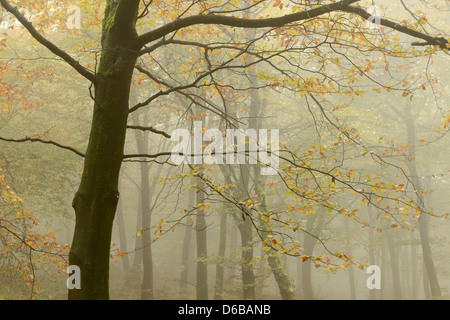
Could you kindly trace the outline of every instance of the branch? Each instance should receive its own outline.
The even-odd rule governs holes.
[[[162,153],[152,154],[133,154],[125,155],[124,154],[123,159],[140,158],[157,158],[163,156],[172,156],[173,152],[160,152]],[[177,155],[183,155],[182,153],[178,153]]]
[[[26,142],[38,142],[40,143],[53,145],[59,148],[71,151],[81,157],[85,157],[85,154],[71,147],[63,145],[53,141],[49,140],[43,140],[39,138],[34,138],[26,137],[22,139],[9,139],[1,137],[0,138],[1,142],[2,141],[19,143]]]
[[[94,83],[95,81],[95,74],[90,71],[84,67],[77,61],[71,57],[68,53],[62,50],[43,36],[33,27],[32,23],[27,20],[20,12],[17,8],[12,6],[8,1],[4,0],[0,0],[1,5],[10,13],[15,16],[18,21],[26,28],[32,37],[48,49],[53,53],[62,59],[77,71],[77,72],[90,81]]]
[[[438,46],[442,49],[446,49],[449,43],[445,38],[441,37],[434,37],[418,31],[411,29],[396,22],[391,21],[380,17],[380,24],[382,25],[398,31],[405,34],[412,36],[412,37],[421,39],[426,41],[426,45],[434,45]],[[368,13],[368,12],[361,8],[346,5],[340,10],[344,12],[353,13],[359,16],[368,21],[369,21],[373,14]],[[413,43],[413,45],[417,45],[417,43]]]
[[[280,27],[293,22],[313,18],[324,14],[329,13],[343,9],[360,0],[344,0],[331,4],[325,5],[312,9],[300,12],[279,17],[262,19],[249,19],[226,16],[216,15],[212,14],[191,16],[173,21],[161,27],[140,35],[137,39],[137,47],[143,47],[147,44],[163,37],[177,30],[191,26],[203,24],[210,25],[212,24],[243,28],[261,28]]]
[[[249,19],[226,16],[210,14],[204,15],[196,15],[176,20],[161,27],[141,35],[137,39],[137,45],[142,48],[147,44],[152,42],[180,29],[195,25],[205,24],[210,25],[212,24],[243,28],[261,28],[280,27],[293,22],[309,19],[328,13],[339,11],[355,14],[369,21],[372,15],[362,8],[350,6],[352,4],[360,0],[343,0],[338,2],[321,6],[316,8],[300,12],[279,17],[262,19]],[[436,45],[443,49],[447,48],[449,42],[444,38],[434,37],[412,29],[381,17],[380,24],[416,38],[425,40],[428,45]]]
[[[128,125],[127,128],[130,129],[145,131],[149,131],[153,133],[161,135],[169,139],[172,137],[167,133],[163,131],[158,130],[152,127],[136,126],[132,125]]]

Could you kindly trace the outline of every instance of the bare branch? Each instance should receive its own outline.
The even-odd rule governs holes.
[[[128,125],[127,128],[130,129],[145,131],[149,131],[153,133],[161,135],[169,139],[172,137],[167,133],[163,131],[158,130],[152,127],[136,126],[132,125]]]
[[[85,157],[85,154],[69,146],[66,146],[56,142],[49,140],[44,140],[40,138],[36,138],[26,137],[22,139],[9,139],[1,137],[0,138],[1,142],[2,141],[19,143],[26,142],[36,142],[40,143],[53,145],[59,148],[71,151],[81,157]]]

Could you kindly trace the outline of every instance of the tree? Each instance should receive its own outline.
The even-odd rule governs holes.
[[[101,35],[101,53],[96,70],[89,70],[69,54],[50,41],[30,23],[24,15],[7,0],[0,0],[3,8],[13,15],[38,42],[67,63],[89,82],[94,89],[94,108],[88,147],[85,153],[78,152],[84,159],[84,167],[80,184],[73,201],[76,217],[76,226],[69,259],[70,264],[79,266],[81,270],[81,290],[69,290],[69,299],[109,299],[109,260],[112,226],[119,197],[118,186],[118,178],[124,155],[124,148],[128,118],[130,114],[164,96],[200,85],[203,80],[222,69],[231,67],[230,62],[217,66],[211,66],[210,70],[204,72],[190,84],[169,87],[154,94],[145,101],[134,106],[129,106],[130,90],[134,71],[139,58],[169,44],[184,43],[175,36],[204,25],[214,26],[216,31],[225,27],[273,30],[276,32],[284,26],[291,26],[303,22],[322,24],[321,16],[339,12],[344,14],[357,25],[361,18],[372,21],[372,15],[356,4],[359,0],[345,0],[317,5],[305,1],[305,9],[296,4],[292,13],[276,17],[260,17],[252,19],[234,17],[233,13],[242,9],[233,8],[233,3],[216,7],[204,2],[185,3],[179,16],[162,17],[169,20],[160,26],[139,34],[137,26],[139,20],[151,13],[156,15],[158,2],[134,0],[106,0],[104,10]],[[417,30],[420,26],[405,26],[381,17],[380,24],[421,40],[420,45],[429,45],[446,50],[448,43],[446,39],[432,36]],[[240,52],[228,61],[232,61],[246,53],[246,48],[237,42],[230,36],[228,45]],[[205,53],[210,52],[207,44],[193,44],[188,41],[184,44],[203,46]],[[256,1],[251,6],[267,5],[266,1]],[[275,1],[274,6],[284,9],[281,1]],[[338,42],[340,35],[335,30],[333,35]],[[184,2],[176,2],[180,6]],[[269,60],[265,56],[262,61]]]

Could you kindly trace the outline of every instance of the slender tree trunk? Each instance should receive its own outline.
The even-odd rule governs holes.
[[[418,176],[415,149],[416,134],[415,127],[410,108],[409,106],[405,108],[406,116],[404,117],[407,129],[408,139],[410,141],[409,154],[409,158],[407,164],[416,193],[417,201],[421,207],[420,212],[419,231],[423,257],[426,269],[426,273],[429,281],[432,297],[441,297],[441,291],[436,272],[432,256],[431,246],[430,244],[428,226],[428,216],[426,213],[425,203],[423,194],[416,191],[423,190],[421,182]]]
[[[150,207],[151,197],[151,190],[149,184],[149,166],[145,163],[141,163],[141,189],[142,193],[141,197],[142,205],[142,228],[143,232],[141,236],[142,237],[142,241],[143,275],[141,290],[141,300],[149,300],[153,299],[153,265],[152,248],[151,229],[150,231],[151,223],[151,211]]]
[[[416,233],[412,232],[410,234],[410,239],[411,261],[411,276],[412,290],[412,294],[411,298],[414,300],[418,300],[418,273],[417,264],[418,260],[417,254],[416,241],[414,236],[415,234]]]
[[[116,219],[119,231],[119,242],[120,240],[119,248],[121,252],[126,253],[128,252],[127,241],[125,224],[123,214],[123,203],[122,199],[119,199],[116,217]],[[130,264],[129,255],[127,254],[121,258],[123,265],[124,271],[127,276],[130,274],[131,267]]]
[[[354,270],[352,265],[351,264],[348,268],[349,278],[350,300],[356,300],[356,290],[355,283]],[[351,236],[350,227],[348,219],[346,219],[345,222],[345,229],[347,234],[346,243],[346,252],[348,256],[351,256]]]
[[[180,297],[184,298],[186,294],[186,289],[188,281],[189,271],[189,259],[191,248],[190,244],[191,244],[192,231],[193,225],[193,221],[189,215],[187,218],[187,224],[185,228],[185,231],[182,248],[181,266],[180,289]],[[193,189],[189,191],[188,200],[188,210],[190,210],[194,207],[195,201],[195,193]]]
[[[256,298],[255,291],[255,280],[253,266],[250,262],[252,261],[253,257],[253,227],[251,221],[247,218],[238,225],[240,232],[241,237],[242,255],[241,265],[242,267],[243,297],[244,300],[253,300]]]
[[[185,228],[185,230],[182,248],[182,256],[181,258],[182,262],[181,266],[180,289],[180,297],[183,298],[185,297],[189,274],[189,264],[190,248],[192,232],[192,219],[188,219],[188,224]]]
[[[98,69],[95,80],[95,102],[88,146],[85,155],[84,167],[79,188],[72,202],[76,217],[76,224],[69,259],[69,264],[79,266],[81,274],[81,289],[69,289],[68,296],[70,300],[77,299],[109,299],[109,265],[112,228],[119,197],[118,184],[118,178],[123,158],[129,103],[130,86],[139,48],[131,48],[127,46],[131,39],[136,39],[135,21],[138,10],[138,2],[133,2],[128,8],[109,0],[106,6],[102,38],[102,52]]]
[[[375,265],[375,233],[374,228],[370,228],[368,232],[368,241],[369,261],[370,265]],[[374,221],[373,212],[370,206],[368,211],[369,215],[369,225],[373,225]],[[376,300],[376,290],[369,290],[369,300]]]
[[[402,300],[402,292],[400,278],[401,274],[400,273],[399,263],[398,250],[398,246],[396,245],[396,241],[393,240],[392,233],[393,230],[385,230],[387,240],[389,253],[390,257],[390,263],[392,275],[393,291],[393,298],[396,300]]]
[[[201,207],[197,210],[196,225],[197,257],[196,284],[196,294],[197,300],[208,300],[208,285],[207,278],[208,280],[207,263],[207,229],[205,213],[204,207]],[[199,179],[198,187],[200,190],[197,194],[197,205],[204,203],[204,195],[203,191],[204,185],[203,181]]]
[[[429,300],[433,298],[432,293],[430,286],[430,283],[427,272],[425,261],[423,261],[423,269],[422,276],[424,292],[425,299]]]
[[[135,237],[135,242],[134,247],[135,249],[133,258],[132,269],[131,268],[133,277],[136,273],[140,273],[140,267],[142,263],[143,260],[142,255],[142,237]],[[143,230],[142,225],[142,208],[141,193],[139,188],[138,208],[137,213],[136,226],[135,230],[138,231]]]
[[[286,271],[285,265],[285,261],[280,253],[277,252],[272,255],[268,255],[268,262],[279,288],[281,296],[283,300],[295,300],[295,294],[291,279]]]
[[[296,273],[296,293],[297,297],[301,297],[303,296],[303,292],[302,287],[303,287],[302,278],[302,274],[303,264],[302,262],[298,262],[297,264]],[[297,241],[300,243],[302,243],[301,231],[297,231]]]
[[[312,280],[312,272],[311,274],[312,261],[308,260],[302,263],[302,282],[303,300],[313,300],[315,297],[313,289]],[[305,255],[309,256],[313,255],[314,248],[318,240],[306,233],[304,233],[303,245],[305,249]],[[307,222],[306,229],[310,234],[313,230],[314,221],[317,219],[317,215],[307,216]]]
[[[276,251],[274,252],[269,252],[267,257],[269,265],[279,288],[281,296],[283,300],[295,300],[295,292],[294,287],[290,278],[286,270],[286,260],[281,253]],[[261,177],[256,173],[257,178],[255,180],[255,189],[261,200],[261,209],[263,213],[267,211],[265,194],[261,191],[259,183]],[[267,223],[260,218],[260,235],[264,238],[263,242],[269,240],[266,236],[270,234]]]
[[[216,266],[216,280],[215,287],[214,300],[223,300],[224,278],[224,272],[225,254],[226,246],[227,218],[228,214],[226,208],[226,204],[223,204],[223,210],[221,214],[220,225],[220,232],[219,240],[218,257],[217,255],[218,260]]]
[[[228,260],[233,262],[237,260],[237,246],[238,232],[238,228],[233,224],[231,224],[227,231],[228,230],[230,242],[229,240]],[[230,267],[232,268],[227,268],[226,277],[227,280],[225,284],[224,289],[230,288],[233,284],[236,276],[235,275],[236,272],[234,267]]]
[[[140,165],[140,187],[141,193],[140,197],[142,214],[141,213],[142,223],[142,240],[141,244],[143,268],[143,277],[141,285],[141,300],[153,300],[153,260],[152,253],[151,224],[151,207],[152,189],[149,183],[149,173],[150,167],[145,161],[145,159],[141,159]],[[140,132],[136,130],[135,133],[137,148],[139,154],[144,154],[148,153],[148,132]],[[132,118],[134,126],[139,126],[140,124],[137,114],[133,114]],[[147,123],[147,117],[144,115],[144,123]]]

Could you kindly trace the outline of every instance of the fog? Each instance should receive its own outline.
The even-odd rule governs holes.
[[[54,1],[2,1],[0,33],[0,300],[55,300],[76,299],[149,300],[424,300],[449,298],[450,212],[448,73],[449,1],[377,1],[372,5],[357,1],[139,1],[129,22],[122,1],[76,2],[70,7]],[[288,17],[289,21],[273,22],[273,17]],[[289,18],[306,10],[311,15]]]

